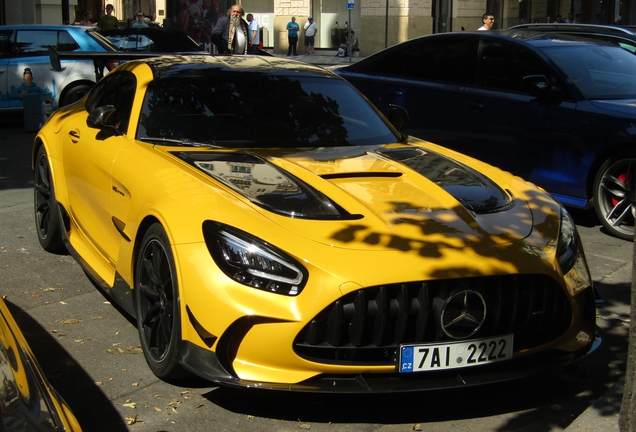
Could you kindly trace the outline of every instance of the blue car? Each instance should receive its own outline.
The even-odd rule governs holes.
[[[9,26],[0,26],[0,110],[22,110],[25,95],[40,94],[44,102],[51,102],[52,109],[72,103],[82,98],[95,85],[95,70],[92,61],[83,61],[73,60],[63,61],[61,72],[51,70],[48,47],[53,46],[59,51],[88,52],[117,52],[116,47],[96,32],[88,32],[86,28],[75,26],[51,25],[14,25]]]
[[[618,45],[572,35],[509,30],[501,32],[463,32],[436,34],[415,39],[396,45],[351,65],[333,70],[356,87],[391,119],[408,118],[401,126],[402,132],[420,137],[473,156],[518,175],[544,188],[565,205],[580,208],[593,207],[608,233],[629,240],[634,238],[636,179],[636,56]]]

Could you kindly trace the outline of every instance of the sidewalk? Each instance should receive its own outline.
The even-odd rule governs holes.
[[[352,64],[363,59],[365,57],[339,57],[335,55],[337,51],[333,50],[316,50],[314,56],[307,56],[304,52],[304,47],[300,47],[297,56],[290,56],[288,57],[284,54],[272,54],[276,57],[291,59],[305,63],[321,66],[347,65]]]
[[[591,405],[568,426],[563,430],[566,432],[619,432],[619,427],[618,422],[623,393],[624,381],[624,377],[622,377],[599,399]]]

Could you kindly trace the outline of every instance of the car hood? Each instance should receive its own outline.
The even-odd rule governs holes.
[[[332,233],[335,224],[341,227],[341,231],[366,229],[378,235],[390,235],[397,239],[421,240],[424,244],[436,246],[434,238],[457,239],[460,245],[504,243],[524,238],[532,232],[532,213],[524,200],[516,199],[507,186],[500,185],[468,165],[423,147],[396,144],[382,147],[345,147],[279,151],[252,149],[248,151],[180,151],[173,154],[251,201],[261,213],[301,235],[334,245]],[[514,178],[480,162],[504,179]],[[359,249],[362,245],[344,242],[339,246]],[[325,221],[321,223],[307,223],[308,220]]]
[[[600,109],[607,110],[620,113],[624,115],[627,115],[633,118],[636,111],[636,99],[623,99],[619,100],[591,100],[590,103],[596,107]]]

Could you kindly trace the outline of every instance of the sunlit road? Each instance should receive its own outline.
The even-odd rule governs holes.
[[[140,351],[136,327],[95,289],[72,258],[42,252],[34,230],[32,199],[31,145],[35,134],[23,131],[21,116],[5,116],[0,116],[0,294],[5,297],[51,382],[71,406],[86,431],[182,431],[201,430],[298,431],[364,431],[533,430],[547,431],[564,429],[622,375],[624,369],[633,244],[605,235],[591,212],[573,211],[583,239],[595,283],[606,303],[599,306],[598,322],[604,342],[598,352],[572,367],[549,375],[504,384],[450,391],[393,395],[302,395],[276,392],[240,391],[218,388],[198,380],[183,383],[171,384],[156,379],[149,370]]]

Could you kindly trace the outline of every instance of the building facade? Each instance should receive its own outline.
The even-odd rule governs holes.
[[[19,2],[11,0],[0,0],[0,24],[35,23],[63,23],[66,16],[71,24],[77,20],[85,10],[90,10],[96,20],[104,11],[105,5],[111,3],[115,8],[115,14],[121,21],[133,16],[140,10],[164,26],[179,26],[201,43],[210,48],[209,31],[215,17],[225,14],[230,6],[238,1],[248,13],[252,13],[262,29],[263,45],[277,53],[287,53],[287,34],[285,28],[293,15],[302,28],[311,14],[318,26],[315,48],[335,50],[352,29],[359,40],[361,55],[368,56],[384,48],[409,39],[427,34],[463,30],[472,31],[481,26],[481,16],[487,12],[496,15],[495,30],[526,22],[553,20],[560,14],[565,21],[569,13],[576,22],[588,23],[636,25],[636,0],[255,0],[23,0]],[[302,35],[299,42],[300,53],[304,52]]]

